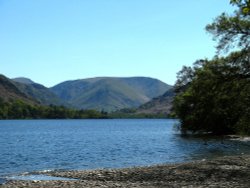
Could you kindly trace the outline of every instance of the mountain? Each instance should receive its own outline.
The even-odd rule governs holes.
[[[31,98],[33,98],[37,100],[40,104],[45,105],[51,105],[49,104],[58,105],[65,105],[67,104],[63,101],[48,88],[40,84],[38,84],[27,78],[26,78],[20,77],[22,78],[15,78],[11,80],[13,80],[13,84],[23,93]]]
[[[28,96],[24,93],[20,91],[12,80],[8,78],[3,75],[0,75],[0,98],[3,100],[7,102],[9,101],[16,100],[18,99],[30,104],[34,104],[38,102],[34,100],[34,99]]]
[[[153,98],[161,95],[172,87],[156,79],[145,77],[130,77],[126,78],[114,77],[96,77],[98,78],[80,79],[81,80],[68,81],[61,83],[51,88],[50,88],[58,97],[67,102],[73,106],[80,109],[94,109],[108,111],[112,111],[124,108],[137,107],[144,103],[149,101]]]
[[[137,114],[141,114],[158,115],[162,114],[166,115],[169,115],[171,112],[173,99],[175,95],[174,90],[172,87],[171,89],[170,89],[162,95],[158,97],[154,98],[150,101],[142,105],[137,108],[135,113]]]
[[[12,79],[13,81],[25,84],[35,84],[35,82],[34,82],[30,79],[23,77],[20,77]]]
[[[54,105],[61,105],[73,107],[80,109],[92,109],[108,111],[109,112],[125,108],[134,108],[138,107],[138,113],[160,113],[159,109],[167,107],[160,107],[162,101],[158,100],[158,106],[153,108],[153,107],[158,96],[163,94],[172,87],[156,79],[144,77],[130,77],[126,78],[112,77],[100,77],[63,82],[51,88],[47,88],[40,84],[36,83],[29,79],[23,77],[10,79],[0,74],[0,97],[6,101],[19,99],[29,103],[47,105],[53,104]]]

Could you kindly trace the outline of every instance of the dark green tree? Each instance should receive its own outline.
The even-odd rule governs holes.
[[[195,64],[193,68],[189,68],[192,70],[192,79],[184,90],[179,91],[175,99],[174,104],[175,111],[181,121],[181,128],[183,132],[191,131],[192,132],[209,132],[215,134],[226,134],[238,132],[250,134],[250,125],[245,123],[250,121],[249,111],[250,109],[250,84],[249,77],[241,72],[242,68],[240,63],[236,64],[234,62],[235,58],[238,59],[243,56],[241,52],[236,52],[225,58],[215,58],[210,61],[203,61],[201,67],[199,67]],[[187,77],[183,75],[179,80]],[[182,75],[188,72],[181,71]],[[242,130],[243,126],[245,130]]]
[[[250,1],[248,0],[232,0],[231,3],[237,5],[239,9],[235,11],[233,15],[229,15],[225,13],[223,13],[219,16],[216,19],[213,23],[206,26],[206,30],[213,35],[214,39],[214,40],[218,41],[218,43],[217,48],[218,52],[224,51],[228,51],[233,48],[242,49],[244,49],[249,48],[250,42]]]
[[[196,132],[219,134],[229,134],[233,133],[246,134],[250,134],[250,47],[250,20],[249,7],[250,5],[248,0],[236,0],[230,2],[238,6],[238,10],[231,16],[224,13],[217,18],[212,24],[207,25],[206,30],[214,36],[214,39],[218,41],[218,52],[226,51],[231,53],[226,57],[216,57],[211,60],[200,60],[195,63],[193,67],[184,67],[177,75],[177,81],[175,85],[175,89],[177,94],[174,101],[174,106],[175,112],[180,119],[182,132]],[[232,52],[236,48],[238,52]]]

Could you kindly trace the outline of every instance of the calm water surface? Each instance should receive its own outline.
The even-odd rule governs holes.
[[[208,158],[218,156],[245,153],[250,153],[250,143],[246,142],[232,141],[210,140],[206,143],[201,139],[192,139],[182,138],[174,129],[174,125],[179,122],[176,120],[151,120],[142,119],[138,120],[14,120],[0,121],[0,176],[28,172],[44,170],[63,169],[81,169],[112,168],[148,165],[164,163],[180,162],[198,159]]]

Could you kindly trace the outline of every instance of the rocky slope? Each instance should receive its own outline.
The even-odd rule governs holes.
[[[161,114],[164,115],[168,115],[170,114],[172,109],[172,105],[173,99],[175,95],[173,88],[170,89],[162,95],[158,97],[154,98],[150,101],[142,105],[137,108],[135,113],[140,114],[144,114],[157,115]]]

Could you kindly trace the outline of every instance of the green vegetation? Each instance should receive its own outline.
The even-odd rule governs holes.
[[[110,112],[125,108],[130,108],[137,107],[142,104],[162,94],[172,87],[158,80],[150,78],[144,77],[130,77],[126,78],[104,77],[100,77],[98,78],[94,78],[78,80],[64,82],[53,87],[51,89],[59,98],[68,102],[72,106],[79,109],[83,108],[85,109],[89,109],[104,110]]]
[[[113,112],[109,113],[109,117],[111,118],[120,119],[118,118],[125,119],[125,118],[128,119],[159,119],[170,118],[170,116],[168,114],[164,113],[146,113],[138,111],[138,109],[136,108],[126,108]]]
[[[125,106],[132,106],[139,105],[139,100],[141,104],[147,97],[148,101],[153,96],[166,90],[171,87],[155,79],[141,77],[129,78],[97,78],[73,81],[66,82],[59,86],[59,90],[63,90],[62,94],[67,101],[75,101],[75,104],[79,104],[75,110],[76,106],[70,105],[63,100],[59,99],[51,90],[26,78],[22,78],[10,79],[0,74],[0,119],[42,119],[87,118],[166,118],[165,109],[152,113],[152,109],[148,109],[147,107],[142,107],[143,111],[131,108],[122,110],[107,114],[104,110],[111,109],[119,109]],[[84,101],[84,105],[91,105],[84,108],[85,109],[97,109],[95,110],[81,110],[81,101]],[[87,96],[87,100],[83,98]],[[161,102],[164,100],[159,98]]]
[[[102,111],[101,112],[94,110],[78,110],[69,108],[62,106],[57,106],[53,105],[47,106],[37,105],[27,103],[21,100],[11,100],[7,102],[0,98],[0,119],[96,119],[119,118],[126,118],[130,119],[143,118],[168,118],[167,114],[152,114],[136,113],[136,109],[123,109],[115,112],[109,113]]]
[[[34,105],[26,103],[21,100],[12,100],[8,102],[5,102],[1,97],[0,100],[0,119],[86,119],[84,118],[92,119],[107,118],[107,113],[103,112],[99,112],[94,110],[77,110],[71,109],[61,106],[54,106],[52,105],[48,106]]]
[[[29,97],[19,90],[13,82],[9,79],[3,75],[0,74],[0,99],[1,97],[4,101],[15,100],[21,100],[25,102],[26,103],[31,104],[35,104],[38,102],[34,99]]]
[[[26,83],[22,83],[19,81],[13,81],[14,85],[23,93],[27,96],[34,99],[41,104],[45,105],[49,105],[51,104],[59,106],[62,105],[67,106],[67,103],[62,100],[57,96],[49,89],[42,85],[35,83],[30,83],[32,84]]]
[[[180,118],[182,132],[222,134],[250,134],[250,45],[250,12],[249,10],[250,4],[249,0],[242,1],[238,0],[230,2],[238,6],[238,10],[231,16],[224,13],[217,18],[214,22],[206,27],[207,31],[213,35],[214,39],[218,41],[218,53],[223,52],[230,53],[225,57],[216,56],[211,60],[199,60],[195,62],[193,67],[184,67],[177,75],[178,79],[176,83],[175,88],[177,95],[174,100],[174,107],[176,115]],[[239,51],[231,52],[235,49]]]

